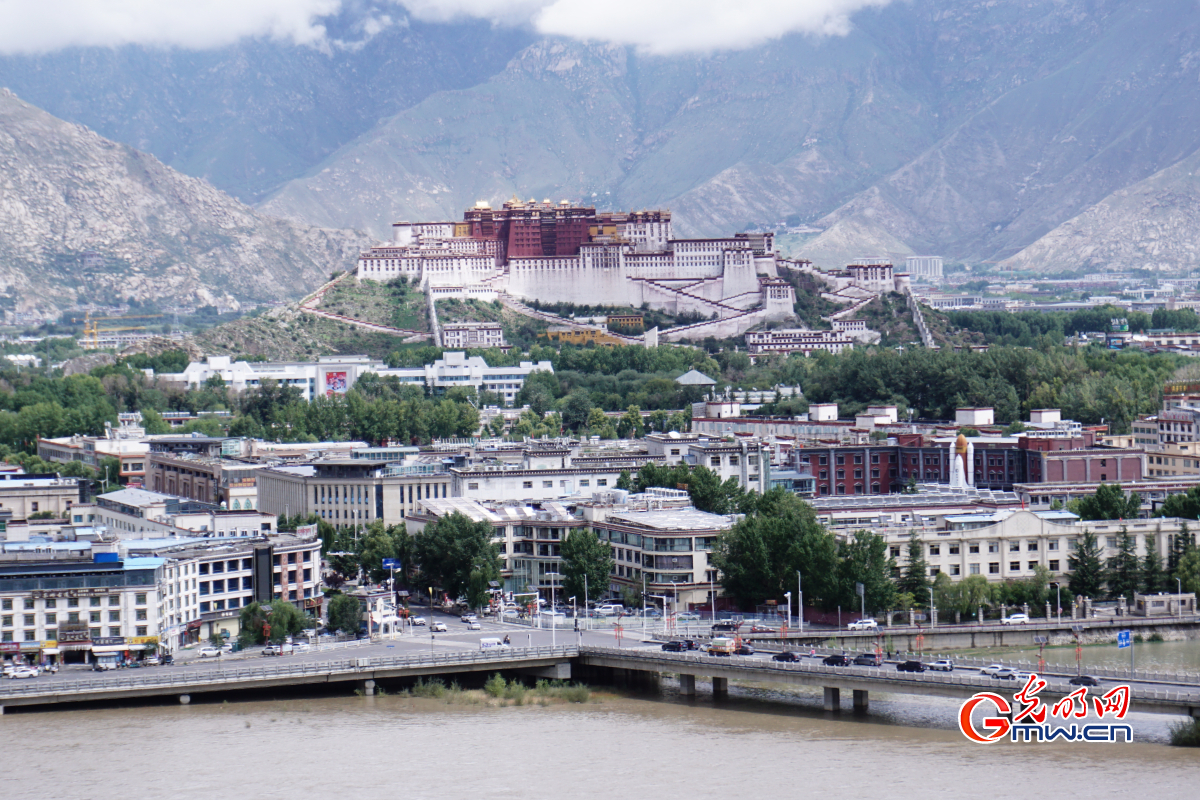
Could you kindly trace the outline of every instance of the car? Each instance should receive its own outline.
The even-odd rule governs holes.
[[[680,621],[699,621],[701,618],[700,614],[693,612],[683,612],[676,617]]]
[[[774,629],[764,626],[759,625],[755,625],[750,628],[750,633],[773,633],[776,631]]]
[[[282,654],[282,649],[279,645],[269,644],[262,651],[261,656],[278,656]]]
[[[848,624],[848,630],[873,630],[879,627],[875,619],[861,619]]]
[[[740,622],[723,621],[725,622],[717,622],[711,626],[711,632],[715,634],[733,632],[737,631],[741,624]]]
[[[160,658],[155,655],[150,655],[145,658],[142,662],[144,666],[156,666],[160,664]]]
[[[772,656],[772,660],[775,661],[792,663],[801,661],[801,656],[797,653],[789,651],[784,651],[786,652],[777,653]]]
[[[294,645],[294,652],[298,653],[307,652],[309,651],[311,646],[308,642],[301,642]]]
[[[1080,675],[1071,678],[1068,682],[1072,685],[1081,686],[1089,686],[1094,687],[1099,685],[1099,680],[1091,676],[1084,675]]]
[[[173,654],[168,653],[161,656],[160,661],[162,665],[174,665],[174,658]]]
[[[744,642],[735,648],[734,653],[741,656],[749,656],[755,654],[755,649],[751,644]]]
[[[224,653],[229,653],[233,652],[234,648],[234,643],[226,642],[221,645],[219,649]]]
[[[927,668],[934,671],[939,671],[950,672],[954,670],[953,662],[947,659],[939,659],[927,665]]]
[[[1026,672],[1027,671],[1014,670],[1013,679],[1023,684],[1028,682],[1033,677],[1034,673]]]
[[[864,653],[855,657],[853,661],[854,665],[877,667],[882,665],[883,661],[882,657],[873,653]]]
[[[200,648],[198,652],[199,658],[218,657],[222,654],[222,650],[220,648],[209,646]]]
[[[113,670],[117,667],[114,662],[110,660],[106,660],[104,661],[97,661],[92,666],[90,670],[100,672]]]
[[[477,621],[473,620],[466,623],[467,630],[481,630],[481,624]]]
[[[684,652],[689,649],[686,642],[673,640],[665,642],[661,645],[661,650],[665,652]]]
[[[926,666],[923,662],[914,660],[906,660],[897,664],[897,671],[922,673],[926,670]]]
[[[994,676],[996,672],[1005,669],[1004,665],[1000,664],[993,664],[980,668],[981,675],[990,676]]]
[[[1030,619],[1028,615],[1023,613],[1017,613],[1005,618],[1001,619],[1001,624],[1005,625],[1020,624],[1026,624],[1030,622]]]
[[[826,656],[822,661],[822,664],[829,666],[835,666],[839,667],[848,666],[852,663],[846,655],[835,655]]]
[[[2,673],[4,677],[8,677],[11,673],[14,670],[20,666],[22,666],[18,664],[5,664],[3,668]]]
[[[460,621],[464,623],[468,623],[477,620],[477,616],[472,613],[466,613],[460,616]]]
[[[1010,668],[1001,668],[990,675],[995,679],[1006,680],[1015,680],[1018,674],[1017,671]]]
[[[501,617],[505,619],[515,619],[519,617],[519,612],[515,609],[506,609],[502,612]]]
[[[22,666],[18,666],[11,671],[8,676],[11,679],[18,679],[37,678],[41,671],[36,667]]]
[[[428,624],[425,618],[419,616],[417,617],[412,617],[409,621],[411,626],[424,626]]]
[[[429,625],[429,629],[431,633],[438,632],[447,632],[449,627],[443,622],[435,621]]]

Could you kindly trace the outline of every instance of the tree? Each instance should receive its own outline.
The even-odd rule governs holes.
[[[888,554],[888,548],[882,536],[860,529],[850,539],[839,543],[839,576],[841,605],[848,608],[855,608],[864,605],[868,612],[891,608],[895,606],[896,588],[891,576],[896,563]],[[861,604],[856,589],[857,582],[864,584],[864,594]]]
[[[344,594],[333,595],[329,602],[327,614],[328,619],[327,628],[349,634],[357,634],[361,628],[363,614],[361,604],[357,598]]]
[[[312,622],[310,618],[294,605],[283,599],[271,601],[267,621],[270,626],[270,642],[282,642],[286,637],[294,635],[308,627]]]
[[[928,599],[929,575],[929,567],[924,555],[924,546],[914,529],[910,534],[907,550],[907,561],[903,572],[898,584],[898,591],[912,594],[918,604],[922,604]]]
[[[473,570],[485,581],[499,580],[500,566],[496,545],[492,540],[494,532],[493,526],[485,520],[476,522],[457,511],[430,524],[414,539],[414,555],[422,570],[431,583],[439,586],[452,598],[457,598],[467,593]]]
[[[1077,507],[1080,518],[1084,520],[1104,520],[1137,519],[1140,512],[1141,498],[1136,492],[1131,492],[1127,499],[1120,484],[1101,483],[1094,495],[1082,498],[1078,502]]]
[[[408,537],[404,524],[385,527],[383,521],[378,519],[371,522],[360,542],[358,553],[358,563],[373,583],[381,583],[391,575],[391,570],[383,567],[384,559],[401,559],[407,543]]]
[[[1135,541],[1126,528],[1122,525],[1118,540],[1118,553],[1109,560],[1107,581],[1109,592],[1114,598],[1123,597],[1128,601],[1132,603],[1133,596],[1139,587],[1139,564],[1136,556]]]
[[[1167,589],[1166,574],[1163,569],[1163,563],[1157,547],[1157,537],[1153,534],[1147,534],[1145,542],[1146,553],[1142,560],[1140,573],[1141,591],[1146,594],[1153,594]]]
[[[1095,534],[1085,529],[1077,544],[1077,548],[1068,558],[1068,565],[1072,571],[1068,586],[1072,595],[1095,599],[1101,595],[1104,587],[1104,571],[1101,553]]]
[[[579,389],[567,396],[562,405],[562,415],[564,426],[571,430],[578,431],[588,426],[592,408],[592,402],[587,392]]]
[[[1172,539],[1168,557],[1167,572],[1173,577],[1183,556],[1194,546],[1193,536],[1186,523],[1181,523],[1179,530]]]
[[[627,408],[626,412],[620,419],[617,426],[617,430],[619,438],[640,438],[644,433],[644,425],[640,409],[636,406],[631,405]]]
[[[836,540],[817,520],[813,508],[792,494],[781,489],[774,489],[753,498],[753,508],[728,530],[719,535],[710,556],[710,564],[721,572],[721,586],[741,607],[752,607],[767,599],[784,600],[783,595],[795,586],[797,570],[802,572],[806,597],[812,605],[827,608],[836,607],[838,596],[838,557]]]
[[[171,428],[169,424],[164,421],[160,413],[152,409],[144,408],[141,410],[142,418],[142,426],[147,435],[161,435],[171,433]]]
[[[1200,518],[1200,487],[1193,486],[1184,493],[1169,495],[1155,516],[1194,520]]]
[[[631,475],[628,470],[622,470],[615,484],[615,488],[627,491],[633,491],[633,483]]]
[[[246,648],[266,641],[268,635],[267,620],[270,610],[256,601],[242,607],[239,616],[239,633],[238,640],[242,647]]]
[[[614,562],[611,547],[599,538],[592,529],[572,531],[561,546],[563,588],[566,595],[584,599],[585,605],[588,600],[604,596]]]
[[[1191,548],[1181,560],[1175,577],[1179,578],[1182,591],[1186,593],[1191,592],[1200,595],[1200,549]]]

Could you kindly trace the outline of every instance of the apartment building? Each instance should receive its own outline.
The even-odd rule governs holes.
[[[86,499],[88,482],[77,478],[61,478],[53,474],[0,473],[0,510],[9,512],[12,519],[20,520],[27,519],[30,515],[51,512],[56,518],[67,519],[73,507]]]

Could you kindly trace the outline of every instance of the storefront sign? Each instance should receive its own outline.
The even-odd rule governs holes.
[[[155,636],[143,636],[139,637],[130,637],[126,640],[129,645],[157,645],[159,642],[159,637]]]
[[[31,592],[33,599],[58,598],[71,598],[101,596],[107,595],[112,593],[115,589],[87,588],[82,588],[78,589],[52,590],[36,590]]]
[[[115,646],[124,645],[126,642],[125,637],[97,637],[92,640],[93,646]]]
[[[58,627],[57,640],[62,643],[89,643],[91,640],[91,634],[86,622],[60,622]]]
[[[20,643],[16,642],[0,642],[0,653],[5,653],[18,652],[20,649]]]

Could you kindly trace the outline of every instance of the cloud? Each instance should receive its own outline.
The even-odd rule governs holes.
[[[414,17],[435,23],[464,18],[486,19],[501,25],[530,26],[541,34],[627,45],[649,54],[669,55],[749,48],[794,32],[818,35],[843,35],[850,30],[850,16],[863,8],[884,6],[891,0],[604,0],[603,4],[590,0],[0,0],[0,54],[32,54],[79,46],[111,47],[137,45],[203,50],[227,46],[246,38],[261,37],[314,46],[326,51],[331,47],[356,48],[387,27],[406,24],[405,10]]]
[[[342,0],[0,0],[0,54],[42,53],[75,46],[112,47],[126,45],[166,46],[200,50],[226,46],[248,37],[264,37],[304,44],[322,44],[327,33],[322,19],[341,10]]]
[[[863,8],[886,6],[891,0],[606,0],[602,4],[589,0],[404,0],[404,4],[416,18],[440,21],[466,16],[486,18],[505,25],[527,20],[539,33],[632,46],[644,53],[666,55],[745,49],[796,32],[817,35],[844,35],[850,31],[850,16]]]

